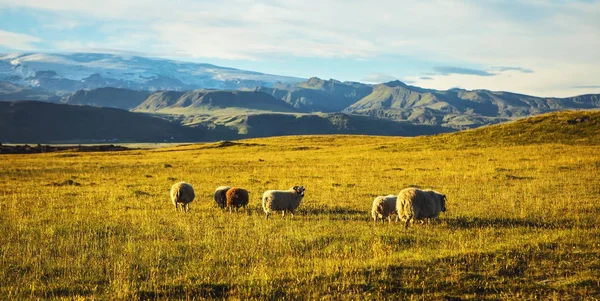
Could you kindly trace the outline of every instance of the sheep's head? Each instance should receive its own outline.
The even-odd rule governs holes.
[[[444,212],[446,211],[446,202],[447,198],[445,194],[444,196],[443,193],[440,197],[441,201],[441,211]]]
[[[294,186],[293,189],[298,195],[303,196],[304,196],[304,194],[305,188],[302,186]]]

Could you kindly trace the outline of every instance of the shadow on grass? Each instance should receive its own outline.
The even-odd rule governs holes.
[[[450,228],[463,229],[488,227],[499,228],[512,228],[519,227],[548,229],[566,229],[576,227],[575,223],[571,220],[563,220],[555,222],[548,222],[532,219],[506,218],[491,218],[469,217],[453,217],[449,218],[442,218],[442,223],[447,225]]]
[[[184,297],[188,297],[185,299],[193,299],[198,298],[205,299],[209,298],[214,299],[221,299],[225,298],[230,290],[230,286],[226,284],[203,283],[187,286],[181,285],[167,286],[161,287],[156,291],[139,291],[139,300],[160,299],[179,299]]]

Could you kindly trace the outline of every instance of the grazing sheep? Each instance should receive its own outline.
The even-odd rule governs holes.
[[[225,207],[226,203],[226,192],[232,187],[228,186],[220,186],[216,188],[214,195],[214,199],[218,206],[222,209]]]
[[[287,190],[269,190],[264,193],[262,199],[262,204],[267,220],[269,215],[273,211],[282,211],[282,217],[284,217],[286,211],[290,212],[293,218],[294,212],[300,204],[304,196],[305,188],[302,186],[295,186]]]
[[[189,184],[184,182],[180,182],[172,185],[170,193],[172,202],[175,206],[176,212],[178,209],[178,204],[181,204],[181,209],[185,212],[189,211],[189,204],[194,200],[195,196],[193,187]]]
[[[226,193],[226,206],[230,208],[230,214],[233,207],[235,207],[236,211],[237,211],[239,207],[243,207],[245,208],[249,201],[249,193],[247,190],[240,188],[230,188]]]
[[[391,215],[396,214],[396,206],[397,196],[393,195],[389,195],[385,196],[379,196],[374,199],[372,206],[372,217],[375,224],[378,218],[381,218],[383,224],[386,217],[391,224]]]
[[[445,195],[432,190],[423,190],[415,188],[406,188],[399,193],[396,204],[396,207],[399,218],[405,222],[405,228],[407,228],[412,219],[421,220],[427,218],[437,218],[441,212],[446,212],[446,201],[447,199]]]

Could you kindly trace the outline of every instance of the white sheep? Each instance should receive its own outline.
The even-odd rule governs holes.
[[[189,211],[189,204],[194,200],[195,196],[193,187],[189,184],[184,182],[179,182],[172,185],[170,193],[171,198],[172,202],[175,206],[176,212],[178,209],[178,204],[181,204],[181,209],[185,212]]]
[[[269,215],[273,211],[282,211],[282,217],[284,217],[286,211],[290,212],[293,218],[294,212],[300,204],[304,196],[305,188],[302,186],[295,186],[287,190],[269,190],[264,193],[262,199],[262,204],[267,220]]]
[[[391,216],[396,214],[396,206],[397,196],[393,195],[388,195],[386,196],[379,196],[374,199],[372,206],[372,216],[374,223],[375,223],[379,217],[383,223],[386,217],[391,224]]]
[[[225,208],[226,202],[226,192],[232,187],[228,186],[220,186],[216,188],[214,195],[214,199],[217,204],[221,209]]]
[[[397,214],[401,220],[405,221],[405,228],[407,228],[412,219],[418,220],[422,220],[426,218],[437,218],[441,212],[446,212],[446,201],[447,199],[445,195],[433,190],[423,190],[415,188],[405,188],[398,195],[396,204]]]

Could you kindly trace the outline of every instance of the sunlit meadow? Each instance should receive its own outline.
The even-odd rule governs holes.
[[[552,299],[600,299],[600,176],[600,147],[595,144],[543,143],[512,145],[472,143],[472,137],[464,135],[462,139],[439,137],[407,138],[356,136],[297,136],[178,146],[164,148],[95,153],[64,152],[23,155],[0,155],[0,298],[5,299],[192,299],[217,298],[246,299]],[[414,225],[406,231],[401,223],[374,223],[370,218],[371,201],[378,195],[394,194],[409,186],[435,189],[448,195],[448,209],[438,220]],[[273,215],[266,219],[260,205],[261,193],[269,189],[286,189],[294,185],[304,185],[307,193],[295,217]],[[216,186],[228,184],[250,190],[250,207],[237,213],[222,212],[211,198]],[[169,187],[178,180],[193,184],[197,194],[189,213],[176,212],[169,198]]]

